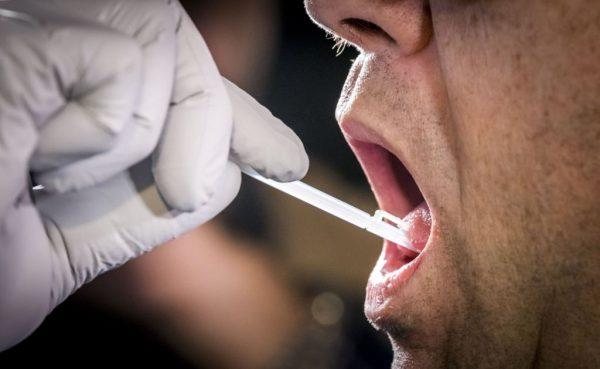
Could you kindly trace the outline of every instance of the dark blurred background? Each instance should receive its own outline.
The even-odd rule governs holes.
[[[33,335],[18,346],[0,354],[0,368],[19,368],[42,364],[59,368],[144,366],[178,368],[269,369],[388,368],[392,357],[386,340],[369,326],[362,312],[365,282],[379,251],[379,240],[321,212],[245,178],[240,197],[215,220],[193,232],[97,279],[60,305]],[[368,211],[376,207],[360,168],[345,143],[334,119],[335,104],[353,56],[352,50],[336,58],[332,41],[306,17],[301,0],[230,0],[212,1],[188,0],[183,2],[204,36],[223,74],[251,93],[298,133],[305,144],[312,162],[307,182]]]

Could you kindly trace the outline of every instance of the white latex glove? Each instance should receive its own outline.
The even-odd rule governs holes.
[[[0,350],[12,346],[31,333],[51,310],[85,282],[207,221],[227,206],[237,193],[240,183],[240,170],[232,161],[250,165],[265,176],[284,181],[300,179],[308,170],[308,161],[301,142],[291,131],[243,91],[221,78],[203,40],[177,1],[163,0],[0,0],[0,204]],[[36,182],[46,187],[33,204],[29,195],[28,172],[34,172]]]

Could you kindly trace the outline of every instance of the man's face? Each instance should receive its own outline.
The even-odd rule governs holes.
[[[360,53],[352,66],[337,109],[339,124],[366,172],[381,208],[409,221],[411,238],[422,252],[416,255],[387,242],[369,281],[365,311],[373,325],[387,333],[394,346],[396,368],[436,368],[591,367],[598,364],[599,300],[598,286],[600,221],[600,4],[595,0],[481,0],[306,0],[307,12],[327,30],[357,46]]]

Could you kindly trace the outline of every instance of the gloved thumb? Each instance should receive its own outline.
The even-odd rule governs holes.
[[[247,93],[228,80],[224,80],[232,104],[234,124],[230,156],[237,163],[250,166],[262,175],[268,178],[283,182],[288,182],[301,179],[306,175],[309,167],[309,160],[303,144],[298,136],[280,120],[272,115],[270,111]]]

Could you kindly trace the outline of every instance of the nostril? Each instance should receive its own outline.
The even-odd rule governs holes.
[[[417,53],[427,47],[433,39],[433,27],[429,0],[411,0],[377,1],[371,0],[367,9],[359,8],[350,11],[355,12],[346,17],[336,17],[336,13],[331,15],[332,30],[351,44],[356,45],[360,52],[370,54],[384,54],[390,56],[394,55],[406,57]]]
[[[354,32],[360,35],[365,36],[377,37],[386,41],[393,44],[396,44],[396,40],[392,36],[379,26],[376,24],[366,20],[357,18],[349,18],[342,20],[341,24],[349,28]]]

